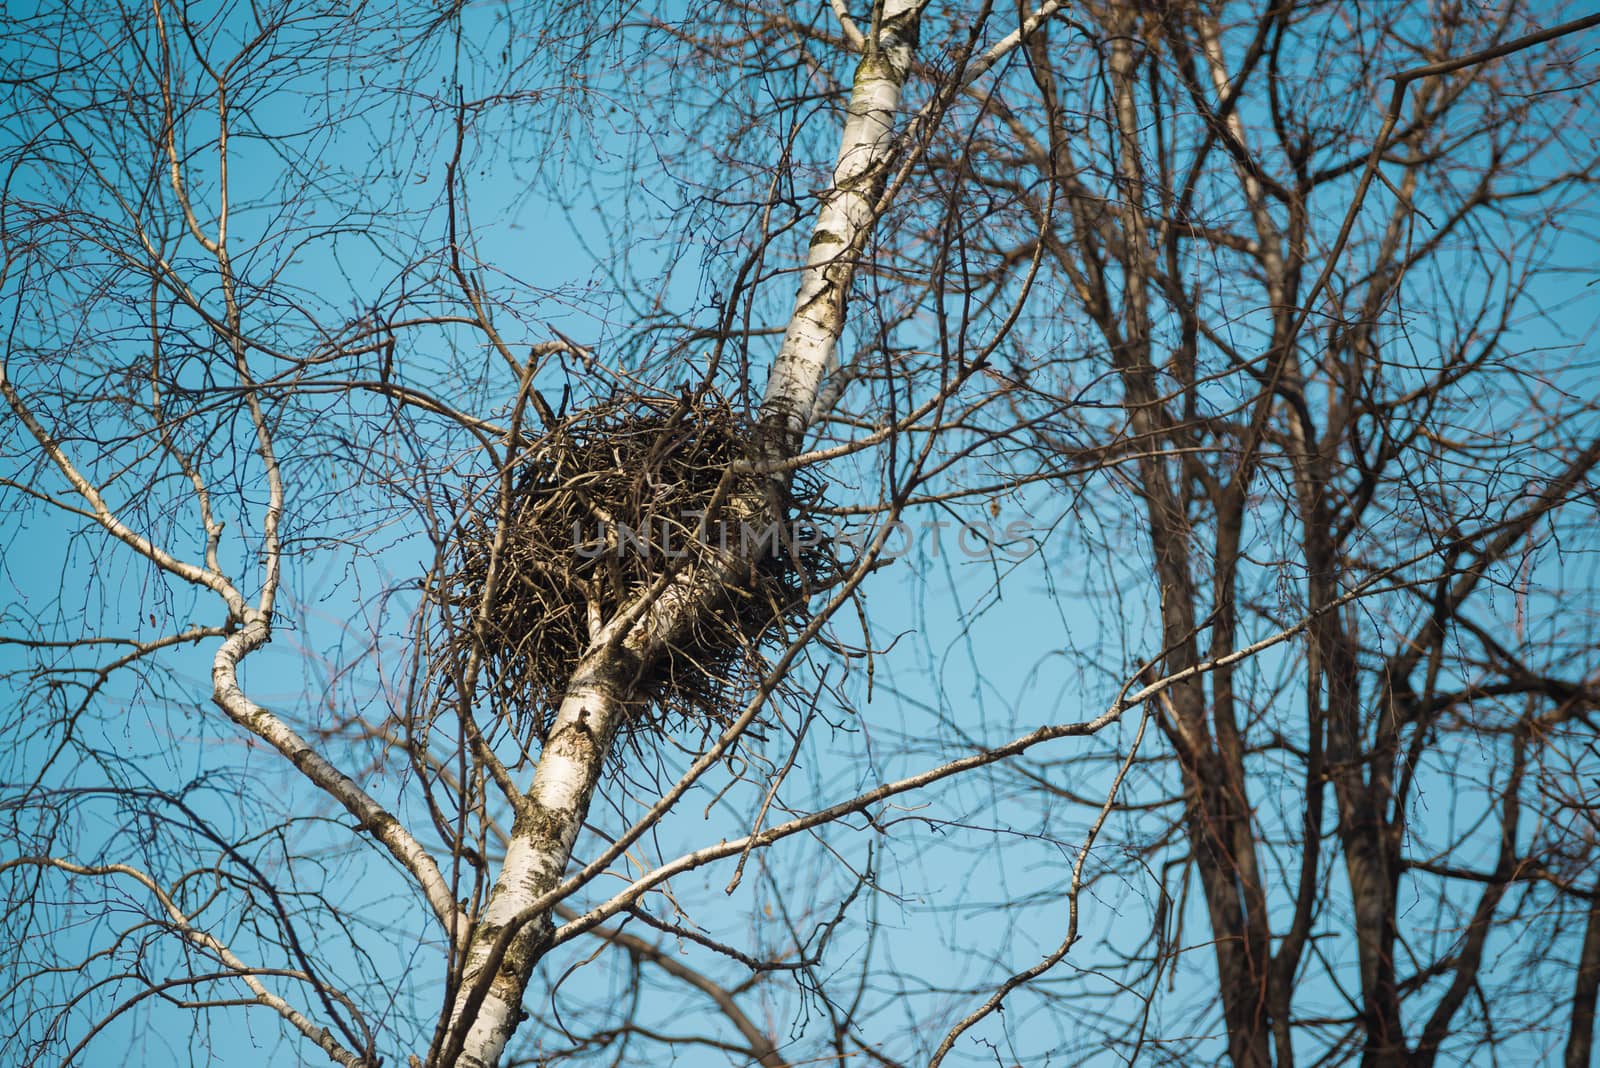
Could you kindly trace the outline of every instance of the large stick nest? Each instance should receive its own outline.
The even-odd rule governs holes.
[[[490,492],[483,494],[458,526],[446,574],[434,592],[444,621],[445,653],[457,686],[474,660],[478,675],[469,698],[482,715],[486,701],[525,743],[541,737],[567,688],[574,667],[591,640],[591,622],[609,620],[663,576],[717,570],[732,578],[688,631],[670,637],[665,654],[637,665],[630,731],[689,722],[712,728],[727,720],[762,668],[761,640],[803,621],[811,594],[833,577],[836,567],[830,548],[803,520],[820,489],[802,476],[786,486],[758,473],[736,473],[734,465],[752,459],[756,429],[721,398],[684,396],[676,399],[632,398],[592,407],[551,429]],[[481,611],[493,574],[492,608]],[[760,539],[774,520],[779,536]]]

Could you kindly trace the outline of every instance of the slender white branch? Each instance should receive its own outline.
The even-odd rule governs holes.
[[[334,1062],[347,1068],[376,1068],[374,1063],[345,1047],[326,1027],[318,1025],[281,996],[271,991],[259,978],[257,972],[240,959],[218,937],[198,928],[151,876],[141,870],[125,864],[83,865],[55,857],[27,855],[0,865],[0,872],[19,865],[52,868],[79,876],[96,877],[119,875],[132,879],[144,887],[156,898],[169,921],[190,944],[212,955],[250,990],[258,1003],[274,1010],[293,1027],[327,1054]],[[301,973],[289,973],[308,982],[317,982],[312,977]]]
[[[854,50],[860,51],[865,47],[865,37],[850,15],[846,3],[842,0],[830,0],[830,6],[836,17],[847,41]]]
[[[350,811],[411,873],[452,939],[463,939],[455,902],[434,860],[399,822],[355,783],[326,760],[281,719],[248,699],[238,684],[237,669],[241,659],[270,640],[267,611],[249,608],[236,587],[220,572],[176,558],[123,523],[90,480],[82,474],[25,403],[6,375],[6,361],[0,359],[0,395],[51,461],[86,502],[95,521],[112,536],[172,575],[219,594],[233,617],[245,624],[219,647],[213,662],[213,700],[231,719],[281,752],[293,765]]]
[[[1064,0],[1048,0],[1032,14],[1022,21],[1018,28],[1010,32],[969,65],[963,77],[963,86],[969,86],[982,76],[1032,34],[1046,21],[1066,6]]]
[[[264,614],[251,609],[245,625],[223,643],[213,659],[213,700],[234,722],[274,747],[311,781],[335,799],[359,820],[359,829],[370,833],[413,876],[446,932],[459,945],[466,933],[448,885],[433,858],[399,821],[363,789],[318,752],[282,719],[249,699],[239,685],[237,671],[240,660],[270,640],[270,631]]]
[[[222,574],[175,557],[122,522],[91,481],[81,473],[55,439],[32,412],[8,377],[5,358],[0,358],[0,393],[13,413],[28,431],[39,447],[88,505],[94,521],[111,535],[163,570],[185,581],[213,591],[222,598],[236,618],[242,618],[246,610],[245,601],[236,588]]]

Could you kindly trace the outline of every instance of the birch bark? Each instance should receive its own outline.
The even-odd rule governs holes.
[[[835,358],[836,346],[844,325],[847,295],[859,256],[871,229],[882,178],[890,160],[896,111],[915,48],[921,0],[890,0],[885,6],[878,33],[864,41],[862,58],[855,74],[831,188],[825,194],[811,235],[807,263],[802,271],[794,308],[768,382],[762,406],[763,423],[782,430],[774,445],[790,454],[797,449],[823,380]]]

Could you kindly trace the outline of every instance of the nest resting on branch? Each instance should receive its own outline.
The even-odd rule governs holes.
[[[803,519],[820,488],[802,476],[786,488],[764,475],[734,472],[734,464],[752,459],[756,429],[722,398],[630,398],[599,405],[567,418],[524,454],[508,481],[481,497],[458,526],[446,573],[434,593],[444,624],[446,662],[464,666],[475,653],[481,666],[471,699],[481,709],[486,699],[523,739],[542,736],[591,637],[591,621],[608,621],[666,574],[723,572],[729,580],[691,628],[669,637],[665,652],[637,665],[630,731],[699,722],[709,729],[726,721],[761,670],[760,639],[804,620],[810,595],[837,573],[831,549]],[[480,612],[492,570],[495,577],[491,611]]]

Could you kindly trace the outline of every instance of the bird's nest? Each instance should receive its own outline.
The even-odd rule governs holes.
[[[820,488],[802,476],[785,485],[750,469],[756,428],[721,397],[679,397],[631,398],[599,405],[559,422],[467,511],[447,552],[446,572],[433,590],[450,681],[459,688],[477,664],[470,695],[481,724],[490,705],[499,721],[512,723],[525,744],[542,736],[596,627],[669,578],[718,574],[720,592],[685,631],[669,636],[664,652],[637,663],[628,730],[657,730],[687,722],[713,728],[725,721],[762,670],[762,641],[803,621],[810,596],[837,572],[831,548],[804,519]]]

